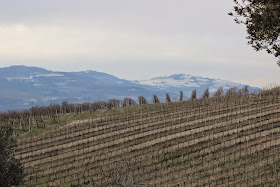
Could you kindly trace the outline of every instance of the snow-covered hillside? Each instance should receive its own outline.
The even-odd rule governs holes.
[[[134,81],[137,83],[143,85],[155,87],[160,89],[171,93],[175,91],[181,90],[185,92],[190,93],[192,90],[197,89],[198,93],[202,93],[206,88],[209,88],[210,93],[214,93],[218,88],[222,87],[225,91],[231,88],[235,87],[238,89],[240,89],[247,85],[245,85],[228,81],[224,80],[207,78],[200,77],[187,74],[177,74],[169,76],[156,77],[151,79],[138,81]],[[249,87],[253,90],[258,89],[258,88]]]

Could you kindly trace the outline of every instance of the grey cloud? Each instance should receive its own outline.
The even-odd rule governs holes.
[[[148,75],[159,75],[163,73],[175,73],[175,72],[200,74],[220,78],[256,85],[263,85],[270,81],[272,76],[280,79],[275,63],[276,59],[264,53],[255,53],[252,48],[246,45],[246,32],[244,27],[235,24],[227,14],[233,6],[232,0],[118,0],[0,0],[0,67],[16,64],[31,65],[60,70],[83,70],[90,69],[103,71],[117,75],[124,78],[133,79],[139,79]],[[245,75],[244,70],[250,70],[250,74]],[[236,71],[237,75],[231,72]]]

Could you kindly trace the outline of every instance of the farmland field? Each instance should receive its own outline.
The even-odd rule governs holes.
[[[280,175],[280,97],[278,92],[269,92],[262,94],[251,94],[239,96],[200,99],[170,103],[163,103],[144,105],[132,107],[128,106],[126,110],[120,110],[116,112],[104,112],[97,115],[88,115],[82,119],[73,121],[51,129],[45,129],[35,135],[22,135],[17,138],[16,156],[24,166],[26,175],[25,180],[25,185],[36,186],[235,186],[279,186]]]

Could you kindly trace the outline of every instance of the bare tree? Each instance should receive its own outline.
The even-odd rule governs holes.
[[[171,102],[171,100],[170,95],[166,93],[166,101],[167,103]]]
[[[223,95],[224,91],[223,92],[223,87],[219,87],[221,88],[217,89],[213,96],[213,97],[218,98],[216,97],[221,97]]]
[[[139,105],[145,104],[149,104],[148,103],[145,97],[141,96],[138,97],[139,103]]]
[[[239,90],[238,93],[240,95],[248,95],[249,94],[249,90],[247,84],[246,86]]]
[[[204,92],[202,98],[209,98],[210,97],[209,88],[207,88]]]
[[[136,105],[138,104],[132,99],[130,98],[125,97],[127,98],[124,98],[123,103],[123,107],[127,106]]]
[[[184,92],[180,91],[180,96],[179,101],[183,101],[183,93]]]
[[[155,104],[156,103],[160,103],[160,102],[157,96],[155,95],[153,95],[153,103]]]
[[[236,96],[237,94],[237,90],[235,86],[234,88],[230,88],[225,94],[226,97]]]
[[[197,91],[195,90],[192,91],[191,100],[197,99]]]
[[[120,101],[116,99],[112,99],[108,101],[107,104],[107,108],[111,109],[114,108],[122,106],[121,105],[121,101]]]

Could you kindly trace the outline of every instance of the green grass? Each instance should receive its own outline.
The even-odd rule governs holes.
[[[36,135],[46,131],[60,127],[70,123],[77,120],[94,119],[101,117],[118,115],[123,114],[131,114],[135,112],[135,111],[144,110],[153,107],[150,103],[146,105],[138,105],[115,108],[113,108],[109,110],[104,109],[98,110],[92,113],[91,111],[86,111],[79,113],[71,112],[73,113],[59,114],[57,115],[56,119],[53,119],[46,116],[42,117],[45,123],[45,128],[41,127],[37,127],[34,123],[31,127],[31,129],[29,132],[29,126],[25,127],[25,130],[20,130],[20,127],[21,128],[19,124],[14,124],[17,129],[16,132],[16,136],[20,138],[28,137]]]

